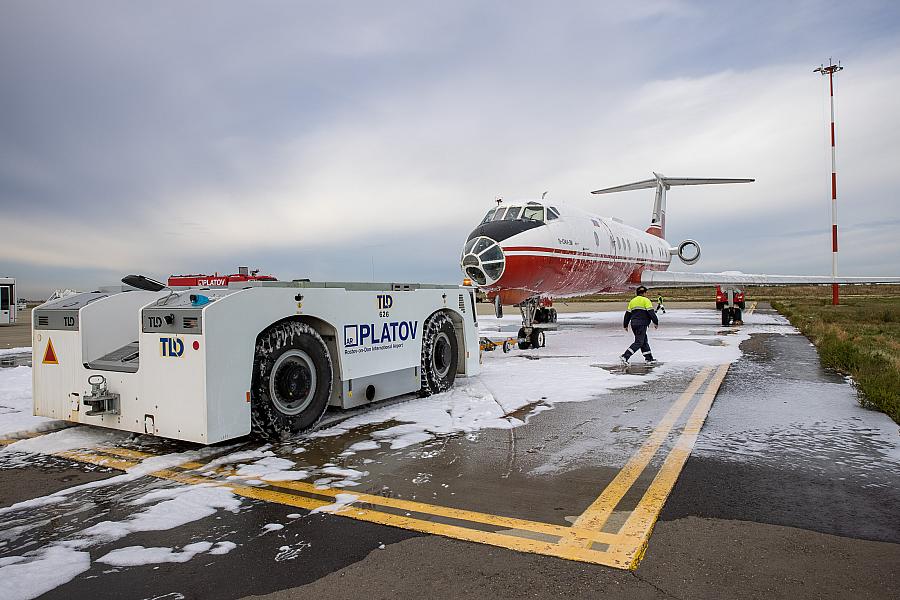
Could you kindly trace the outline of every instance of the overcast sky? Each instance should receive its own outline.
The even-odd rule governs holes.
[[[91,288],[135,271],[163,278],[172,273],[230,271],[245,264],[285,278],[458,281],[460,246],[496,198],[548,197],[643,227],[649,222],[653,190],[591,197],[590,190],[647,178],[652,170],[674,176],[755,177],[753,185],[675,188],[668,194],[668,240],[691,238],[701,241],[704,257],[691,269],[675,261],[673,269],[809,274],[830,274],[830,215],[827,86],[813,69],[832,55],[847,67],[836,79],[841,274],[900,274],[900,2],[877,2],[483,2],[61,2],[1,0],[0,13],[0,273],[19,277],[21,293],[38,298],[57,288]]]

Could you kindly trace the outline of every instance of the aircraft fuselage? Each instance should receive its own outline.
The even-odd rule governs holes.
[[[501,203],[469,234],[461,259],[462,270],[492,299],[499,294],[503,305],[518,304],[529,298],[561,298],[622,289],[634,282],[639,282],[642,270],[665,271],[671,262],[670,245],[663,239],[610,218],[594,215],[553,202],[531,202]]]

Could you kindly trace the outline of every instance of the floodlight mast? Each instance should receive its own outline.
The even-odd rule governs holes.
[[[821,65],[813,71],[818,72],[823,76],[827,75],[829,79],[830,111],[831,167],[832,165],[831,181],[832,203],[832,275],[836,282],[837,276],[838,244],[837,223],[836,159],[835,152],[835,122],[833,77],[836,72],[843,70],[839,60],[835,66],[830,57],[828,66]],[[833,305],[839,305],[839,287],[835,281],[832,285],[832,296]]]

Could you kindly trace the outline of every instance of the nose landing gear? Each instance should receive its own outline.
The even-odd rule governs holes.
[[[519,329],[517,343],[520,350],[543,348],[546,342],[545,332],[549,330],[557,330],[557,311],[550,307],[541,306],[541,301],[539,297],[532,297],[518,305],[522,315],[522,327]]]

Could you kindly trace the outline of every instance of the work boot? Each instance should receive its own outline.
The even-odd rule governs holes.
[[[656,362],[656,361],[650,352],[644,353],[645,362],[650,363]]]
[[[629,357],[625,355],[621,355],[619,358],[620,362],[623,366],[626,366],[630,363],[628,363]]]

